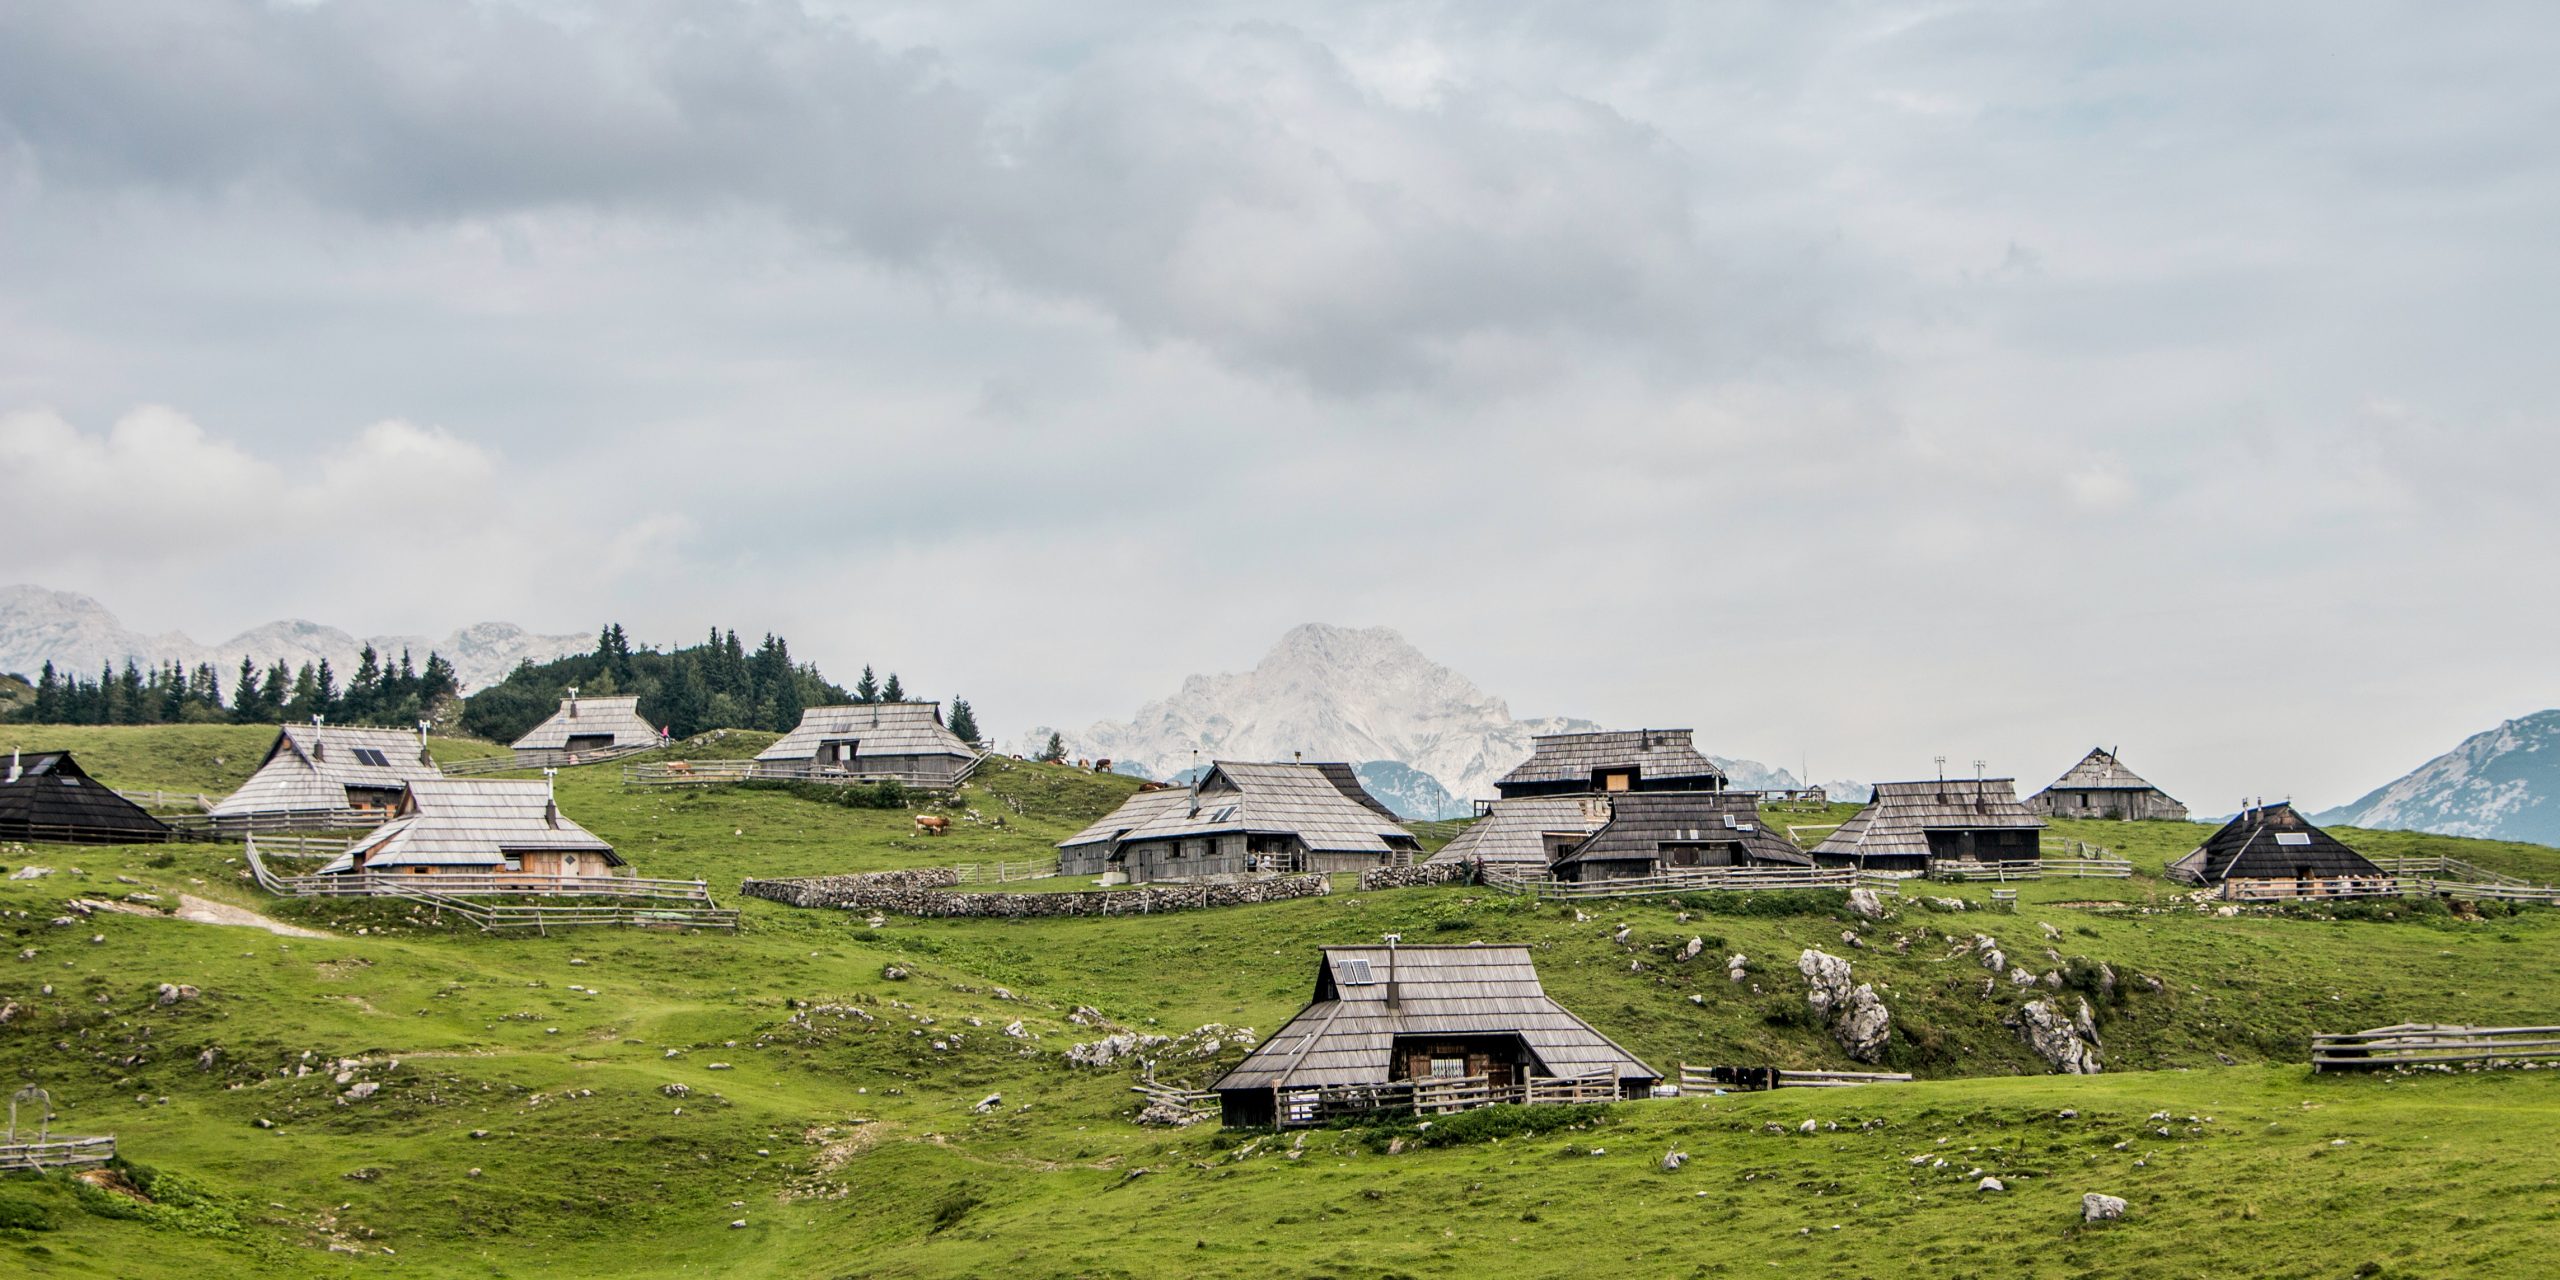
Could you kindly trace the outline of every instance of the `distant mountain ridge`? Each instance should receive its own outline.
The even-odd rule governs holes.
[[[122,667],[128,660],[145,667],[175,661],[188,668],[210,662],[221,675],[226,693],[243,655],[264,666],[280,659],[293,668],[326,658],[342,680],[353,671],[360,651],[367,643],[391,659],[406,648],[420,664],[432,649],[453,664],[466,691],[497,682],[522,661],[542,662],[595,647],[594,635],[541,635],[506,622],[480,622],[438,638],[389,635],[360,638],[340,629],[298,619],[267,623],[217,644],[201,644],[179,631],[149,635],[126,629],[116,615],[92,597],[30,585],[0,586],[0,671],[34,676],[48,659],[61,671],[94,676],[102,666]]]
[[[1405,817],[1423,819],[1472,815],[1472,800],[1495,796],[1495,781],[1529,756],[1532,736],[1598,730],[1598,723],[1572,718],[1516,719],[1505,702],[1430,659],[1392,629],[1305,624],[1291,630],[1248,672],[1190,676],[1173,696],[1147,704],[1128,722],[1100,722],[1082,731],[1056,730],[1073,757],[1113,760],[1117,769],[1169,780],[1213,759],[1266,760],[1344,760],[1356,765],[1370,791]],[[1795,787],[1791,774],[1755,762],[1712,757],[1740,789]],[[1043,725],[1021,739],[1025,754],[1038,751],[1053,730]]]
[[[2548,710],[2506,722],[2473,736],[2410,773],[2343,806],[2313,815],[2313,822],[2560,845],[2560,710]]]

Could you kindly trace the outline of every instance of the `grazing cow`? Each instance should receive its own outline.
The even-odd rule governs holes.
[[[944,834],[950,825],[950,820],[944,816],[918,814],[913,819],[916,834],[938,836]]]
[[[1098,774],[1107,774],[1112,772],[1113,761],[1107,757],[1095,761],[1091,770]]]
[[[692,771],[690,763],[685,761],[674,761],[666,764],[666,771],[672,775],[690,775]]]

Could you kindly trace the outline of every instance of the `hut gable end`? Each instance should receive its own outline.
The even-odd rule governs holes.
[[[147,843],[167,840],[171,834],[166,824],[87,774],[67,751],[26,752],[15,750],[0,759],[0,839],[89,843]]]
[[[1495,785],[1504,798],[1586,791],[1669,790],[1722,790],[1727,780],[1723,771],[1695,749],[1692,729],[1643,729],[1534,736],[1531,757],[1502,777]]]

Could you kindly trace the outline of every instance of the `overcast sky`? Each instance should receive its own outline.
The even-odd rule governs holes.
[[[1697,726],[1706,749],[1857,778],[1926,775],[1933,754],[2041,781],[2099,742],[2210,813],[2255,793],[2337,803],[2500,719],[2560,703],[2555,303],[2560,294],[2560,19],[2547,4],[1697,4],[451,4],[0,0],[0,495],[17,579],[100,596],[133,627],[217,637],[278,616],[428,634],[489,617],[560,632],[618,619],[649,640],[776,629],[838,676],[866,660],[978,704],[994,730],[1123,717],[1191,672],[1244,668],[1292,623],[1389,624],[1527,714]]]

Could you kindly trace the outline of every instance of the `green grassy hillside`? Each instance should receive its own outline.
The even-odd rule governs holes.
[[[236,846],[0,850],[0,863],[53,866],[47,878],[0,881],[0,1072],[51,1088],[69,1132],[115,1131],[154,1204],[52,1178],[0,1178],[0,1271],[38,1276],[279,1275],[1400,1275],[1511,1274],[2152,1275],[2541,1274],[2560,1206],[2560,1083],[2547,1073],[2314,1080],[2300,1064],[2307,1033],[2407,1020],[2548,1021],[2560,968],[2560,913],[2353,920],[2199,914],[2157,878],[2027,884],[2017,915],[1905,906],[1895,920],[1861,922],[1828,896],[1765,894],[1571,909],[1451,886],[1147,918],[883,922],[748,900],[738,937],[617,932],[496,940],[384,906],[275,903],[243,885]],[[1553,994],[1661,1069],[1684,1062],[1851,1065],[1806,1014],[1793,957],[1808,946],[1847,956],[1896,1013],[1890,1060],[1927,1078],[1914,1086],[1619,1104],[1586,1128],[1387,1153],[1392,1135],[1327,1130],[1299,1141],[1135,1127],[1131,1071],[1069,1068],[1063,1050],[1115,1026],[1167,1035],[1216,1021],[1270,1032],[1305,1000],[1318,944],[1373,941],[1387,931],[1415,942],[1526,942]],[[706,878],[727,902],[740,878],[1032,857],[1120,800],[1134,781],[997,761],[957,797],[952,835],[916,837],[907,812],[851,810],[778,792],[626,790],[613,764],[562,772],[563,809],[616,843],[644,875]],[[1979,931],[2034,969],[2118,975],[2100,1006],[2108,1075],[2052,1078],[2002,1022],[2025,999],[1957,948]],[[76,751],[159,771],[127,786],[211,787],[231,748],[162,728],[110,730]],[[323,940],[109,912],[56,928],[67,898],[213,898],[331,931]],[[2202,827],[2063,823],[2150,870],[2191,846]],[[2413,848],[2526,870],[2553,852],[2410,836]],[[2081,1226],[2083,1190],[2132,1199],[2127,1222]],[[1162,1064],[1166,1077],[1206,1080],[1232,1051]],[[197,986],[194,1000],[155,1004],[160,982]],[[1724,976],[1731,953],[1751,959],[1745,983]],[[1936,890],[1982,903],[1981,884]]]
[[[13,748],[27,751],[70,750],[84,770],[120,789],[199,793],[217,798],[238,788],[257,768],[278,736],[273,725],[175,725],[142,727],[0,724],[0,756]],[[437,737],[430,740],[430,752],[441,761],[508,754],[502,746],[471,739]]]

